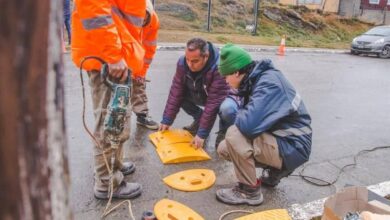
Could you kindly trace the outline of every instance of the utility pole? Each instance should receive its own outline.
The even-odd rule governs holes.
[[[64,119],[64,104],[63,69],[60,36],[60,28],[63,23],[62,1],[41,0],[38,5],[36,0],[13,1],[5,0],[0,0],[0,18],[2,25],[0,25],[0,135],[0,196],[0,219],[38,219],[45,220],[56,219],[63,220],[72,219],[68,203],[69,174],[68,169]]]
[[[252,35],[256,35],[257,28],[258,24],[258,16],[259,4],[259,0],[255,0],[254,3],[254,26],[252,31]]]
[[[208,11],[207,26],[207,31],[210,32],[211,28],[211,0],[208,0]]]

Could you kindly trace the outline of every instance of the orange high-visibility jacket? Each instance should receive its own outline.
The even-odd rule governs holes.
[[[74,5],[74,10],[72,14],[72,58],[74,63],[79,67],[83,58],[87,56],[97,56],[109,63],[115,63],[123,58],[133,72],[138,72],[142,70],[145,51],[142,46],[142,26],[146,8],[146,2],[141,0],[75,0]],[[101,64],[96,61],[92,60],[84,63],[83,69],[88,70],[97,70],[101,68]]]
[[[145,50],[145,55],[143,60],[144,62],[142,70],[140,72],[136,72],[134,73],[134,77],[140,77],[145,78],[147,71],[148,70],[151,63],[156,52],[157,46],[157,42],[158,32],[160,25],[158,17],[155,11],[151,9],[150,14],[151,16],[149,24],[143,27],[142,34],[142,43],[143,47]]]

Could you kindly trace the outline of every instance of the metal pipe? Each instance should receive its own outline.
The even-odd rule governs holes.
[[[211,0],[208,0],[208,11],[207,26],[207,31],[210,32],[211,26]]]
[[[256,35],[256,32],[258,24],[258,16],[259,4],[259,0],[255,0],[254,5],[254,24],[252,32],[252,35]]]

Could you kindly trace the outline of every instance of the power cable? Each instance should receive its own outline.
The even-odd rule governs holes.
[[[363,154],[373,152],[377,150],[388,149],[390,149],[390,146],[379,146],[369,149],[361,150],[353,157],[354,161],[353,163],[347,164],[340,168],[334,180],[330,181],[328,181],[315,177],[302,174],[305,170],[310,164],[303,166],[302,170],[300,171],[298,175],[289,175],[292,176],[299,177],[303,179],[306,182],[313,185],[321,187],[334,185],[338,180],[340,178],[341,174],[346,168],[351,167],[355,167],[357,164],[357,158]],[[322,182],[323,183],[318,183],[318,182]],[[314,181],[319,181],[317,182]]]
[[[299,173],[298,175],[292,174],[294,175],[289,175],[292,176],[299,177],[303,179],[306,182],[313,185],[321,187],[328,186],[332,186],[337,182],[340,177],[342,172],[348,167],[349,167],[353,166],[354,168],[357,164],[357,158],[363,154],[373,152],[377,150],[388,149],[390,149],[390,146],[380,146],[369,149],[362,150],[353,156],[354,161],[353,163],[347,164],[340,168],[338,173],[335,179],[331,181],[327,181],[320,178],[307,175],[304,175],[303,173],[307,167],[308,167],[313,164],[310,164],[304,165],[302,169]],[[234,213],[252,213],[254,212],[243,210],[234,210],[223,213],[219,218],[219,220],[223,220],[226,216],[231,214]],[[322,182],[323,183],[318,183],[318,182]]]

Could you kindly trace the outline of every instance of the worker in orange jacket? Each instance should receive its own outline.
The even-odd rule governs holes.
[[[145,16],[146,4],[145,0],[74,0],[74,10],[72,14],[72,58],[74,63],[79,67],[83,59],[88,56],[95,56],[100,58],[108,63],[109,71],[109,76],[120,81],[124,81],[128,76],[128,68],[134,73],[142,71],[144,65],[143,62],[145,51],[141,43],[142,39],[142,27]],[[110,178],[108,170],[104,161],[103,153],[107,156],[111,155],[112,149],[103,132],[103,123],[107,110],[107,106],[111,95],[111,91],[102,81],[100,74],[101,64],[96,60],[89,60],[84,62],[82,68],[88,72],[92,96],[93,107],[95,119],[95,127],[94,134],[100,146],[94,146],[94,163],[95,175],[94,194],[97,199],[108,199],[109,195],[108,191]],[[120,136],[120,145],[116,151],[116,160],[113,169],[113,198],[117,198],[126,199],[133,198],[141,194],[141,185],[137,183],[130,183],[123,180],[124,176],[132,173],[135,169],[134,164],[130,162],[122,163],[122,144],[129,138],[130,132],[130,116],[131,111],[129,104],[128,115],[126,118],[125,128]]]
[[[145,77],[151,63],[156,52],[157,44],[157,38],[159,26],[159,20],[157,15],[150,0],[147,0],[146,5],[147,3],[146,14],[142,30],[142,43],[144,50],[145,48],[144,62],[142,70],[134,73],[133,78],[133,89],[131,101],[133,109],[133,111],[137,116],[137,123],[146,127],[150,129],[155,130],[159,128],[159,124],[152,119],[149,115],[149,111],[147,103],[148,101],[146,93],[146,88]]]

